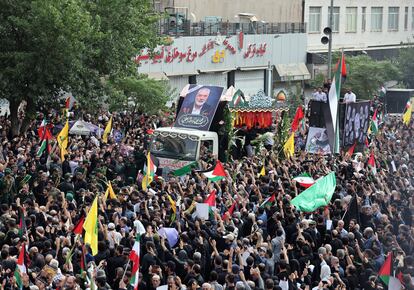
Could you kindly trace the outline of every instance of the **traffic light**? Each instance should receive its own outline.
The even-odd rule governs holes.
[[[323,33],[326,35],[321,38],[321,43],[325,45],[329,43],[331,39],[331,37],[332,31],[330,27],[325,27],[323,31]]]

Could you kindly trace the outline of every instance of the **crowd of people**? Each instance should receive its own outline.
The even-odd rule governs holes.
[[[211,182],[197,169],[182,177],[155,178],[146,192],[140,187],[151,131],[155,125],[168,124],[170,116],[131,115],[123,112],[113,114],[113,128],[123,132],[123,139],[117,142],[111,136],[106,144],[94,137],[69,136],[68,152],[63,163],[54,145],[51,152],[38,157],[39,139],[36,129],[44,118],[55,124],[61,123],[58,112],[49,111],[39,115],[27,131],[16,137],[9,137],[10,119],[0,117],[1,134],[0,155],[0,204],[1,289],[18,289],[18,277],[14,274],[19,253],[25,248],[25,273],[21,273],[22,289],[132,289],[129,256],[138,232],[138,222],[145,227],[145,233],[140,236],[140,261],[138,289],[195,289],[211,290],[234,289],[242,290],[265,289],[386,289],[377,274],[389,252],[393,253],[393,269],[406,289],[414,289],[413,223],[414,161],[414,123],[404,127],[399,118],[385,117],[377,135],[372,138],[369,147],[349,158],[345,154],[328,156],[298,152],[290,159],[278,159],[271,150],[264,150],[260,156],[254,155],[223,163],[227,177],[219,182]],[[304,190],[292,178],[306,172],[316,180],[332,171],[336,172],[337,186],[329,205],[311,213],[299,212],[289,201]],[[86,215],[96,195],[99,195],[98,253],[93,256],[89,246],[73,230],[78,221]],[[216,190],[216,207],[212,209],[209,219],[200,219],[194,215],[194,202],[204,202],[212,190]],[[165,227],[174,228],[179,232],[179,241],[173,246],[158,231]],[[343,219],[353,197],[357,201],[359,214]],[[373,174],[367,167],[368,151],[375,152],[377,173]],[[110,116],[103,113],[95,117],[85,114],[84,118],[105,125]],[[117,199],[105,199],[104,194],[110,180]],[[264,200],[275,194],[275,202],[262,206]],[[199,165],[204,169],[211,168],[212,164],[201,161]],[[173,210],[167,194],[176,202],[177,210]],[[225,213],[235,201],[236,206],[231,215]],[[258,176],[264,164],[266,175]]]

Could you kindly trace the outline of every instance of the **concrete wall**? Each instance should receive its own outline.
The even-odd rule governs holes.
[[[238,18],[233,17],[239,13],[250,13],[255,14],[259,21],[263,21],[276,23],[277,22],[302,22],[302,0],[234,0],[230,1],[216,0],[161,0],[160,3],[161,8],[169,5],[177,7],[187,7],[188,9],[189,18],[193,21],[195,20],[189,14],[193,13],[196,17],[195,21],[204,21],[205,16],[221,16],[223,21],[238,22]]]
[[[372,47],[391,45],[400,45],[401,42],[414,42],[414,30],[412,26],[413,18],[414,0],[334,0],[334,6],[340,8],[339,33],[333,33],[333,48],[338,49],[342,48],[349,49],[368,49]],[[308,28],[309,16],[309,6],[322,7],[321,26],[321,33],[307,33],[308,37],[308,51],[326,51],[329,45],[324,45],[319,41],[323,35],[322,31],[324,27],[328,26],[328,8],[330,4],[330,0],[305,0],[305,12],[304,19]],[[382,32],[371,32],[371,7],[383,7]],[[357,32],[346,32],[346,7],[357,7]],[[388,31],[388,7],[400,7],[399,12],[399,31]],[[362,7],[366,7],[366,27],[365,32],[361,32],[362,22]],[[409,7],[408,20],[408,29],[404,30],[405,11],[405,7]]]

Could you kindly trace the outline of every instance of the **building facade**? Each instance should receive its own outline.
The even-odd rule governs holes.
[[[264,91],[269,95],[273,95],[274,82],[298,81],[311,78],[306,68],[306,33],[270,34],[253,34],[245,35],[241,31],[238,34],[227,36],[218,35],[214,36],[191,36],[174,38],[172,44],[168,46],[160,46],[152,53],[146,50],[141,51],[135,60],[139,63],[138,71],[149,75],[150,77],[169,80],[171,87],[179,92],[187,84],[217,85],[226,88],[232,86],[243,91],[248,96],[254,95],[260,90]]]
[[[216,17],[222,21],[227,22],[234,22],[238,21],[236,15],[241,14],[252,17],[254,16],[257,21],[262,21],[274,23],[277,22],[302,22],[302,0],[260,0],[259,2],[254,0],[236,0],[232,1],[212,0],[207,1],[195,0],[154,0],[154,7],[159,11],[164,12],[166,8],[171,7],[177,8],[177,10],[187,14],[189,19],[190,19],[194,22],[204,21],[212,17]]]
[[[340,49],[342,48],[352,50],[378,49],[390,46],[398,46],[402,43],[413,42],[414,38],[414,1],[410,0],[351,0],[343,1],[335,0],[333,11],[333,25],[332,29],[333,33],[333,49]],[[324,27],[329,26],[329,22],[330,0],[306,0],[304,10],[305,21],[307,24],[308,46],[308,51],[313,52],[326,51],[328,46],[321,43],[321,39]]]

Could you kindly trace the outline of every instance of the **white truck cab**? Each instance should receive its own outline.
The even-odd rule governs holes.
[[[218,136],[216,132],[210,131],[203,131],[194,129],[173,127],[163,127],[157,129],[154,131],[150,146],[150,153],[159,159],[159,168],[169,171],[178,169],[192,162],[199,160],[200,156],[206,153],[211,153],[218,157]]]

